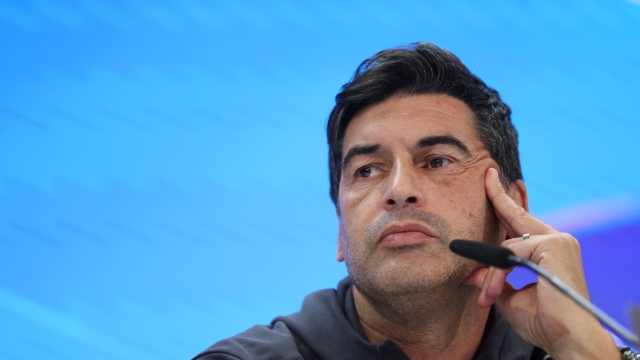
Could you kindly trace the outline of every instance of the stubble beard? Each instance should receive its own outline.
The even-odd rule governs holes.
[[[479,267],[477,263],[453,254],[448,248],[449,241],[458,238],[498,243],[499,228],[492,204],[487,199],[483,216],[479,216],[467,228],[460,231],[454,231],[447,221],[438,215],[424,213],[412,207],[404,207],[387,213],[367,227],[364,237],[364,253],[352,254],[349,243],[352,243],[340,223],[341,240],[348,272],[356,288],[381,315],[409,325],[409,322],[425,323],[432,321],[441,321],[443,317],[459,317],[471,298],[477,296],[477,289],[470,286],[464,286],[463,282]],[[378,256],[377,245],[379,235],[390,223],[411,220],[422,224],[434,230],[438,235],[437,241],[420,246],[427,248],[408,247],[398,251],[417,251],[428,252],[428,261],[411,264],[402,263],[389,258],[380,260]]]

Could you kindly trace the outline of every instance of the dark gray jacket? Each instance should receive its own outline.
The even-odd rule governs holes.
[[[233,337],[218,342],[194,358],[199,360],[220,359],[232,360],[239,359],[367,359],[396,359],[408,360],[407,356],[396,343],[389,339],[379,344],[373,344],[368,341],[359,323],[352,294],[352,281],[347,277],[339,283],[337,290],[331,289],[322,290],[311,294],[305,298],[301,311],[288,316],[277,317],[267,326],[255,326]],[[522,341],[500,314],[497,307],[493,306],[488,319],[482,341],[474,357],[477,360],[542,360],[545,355],[543,351]]]

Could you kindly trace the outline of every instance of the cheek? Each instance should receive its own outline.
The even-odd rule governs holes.
[[[437,184],[438,194],[432,194],[431,199],[433,200],[440,199],[440,202],[450,210],[456,217],[476,220],[484,217],[484,210],[487,199],[484,183],[484,171],[468,171],[454,176],[443,176],[433,182]]]
[[[360,194],[354,194],[352,191],[346,194],[342,193],[340,195],[340,225],[341,231],[345,233],[349,239],[357,239],[361,236],[359,235],[363,230],[359,228],[358,224],[367,223],[366,221],[367,213],[369,208],[366,195]]]
[[[341,188],[340,197],[340,206],[341,212],[349,217],[365,217],[368,212],[373,210],[378,203],[380,198],[380,188],[379,184],[370,186],[354,187],[348,191],[344,191]]]

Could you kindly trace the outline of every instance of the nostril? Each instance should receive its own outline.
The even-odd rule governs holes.
[[[417,202],[417,198],[413,196],[409,197],[406,200],[407,203],[413,203]]]
[[[395,203],[396,202],[392,199],[388,199],[387,202],[388,205],[394,205]]]

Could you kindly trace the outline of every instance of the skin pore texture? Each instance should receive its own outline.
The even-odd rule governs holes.
[[[499,224],[485,190],[485,174],[489,168],[499,168],[475,132],[473,113],[463,102],[447,95],[398,95],[358,113],[351,121],[344,136],[343,149],[348,161],[344,163],[339,191],[339,227],[337,260],[345,261],[354,285],[354,299],[363,329],[371,342],[378,343],[388,338],[394,340],[411,359],[441,358],[470,359],[479,345],[490,308],[478,306],[477,301],[480,291],[476,277],[483,269],[476,263],[453,254],[448,249],[449,242],[457,238],[498,243],[506,237],[506,230]],[[525,185],[520,180],[505,191],[521,206],[527,207]]]

